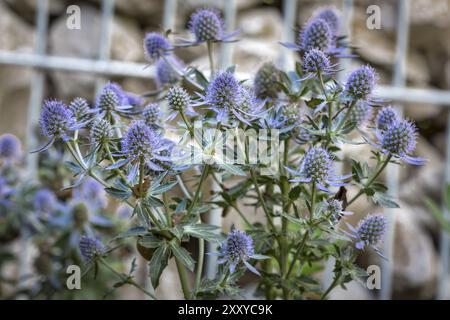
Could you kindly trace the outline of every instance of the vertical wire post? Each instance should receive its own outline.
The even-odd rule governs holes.
[[[177,0],[165,0],[164,4],[163,19],[163,26],[164,30],[169,30],[169,29],[173,31],[175,27],[175,20],[177,8]]]
[[[283,26],[282,41],[294,43],[295,41],[295,34],[294,30],[295,24],[295,20],[297,16],[297,0],[283,0]],[[289,48],[281,47],[282,52],[281,57],[281,63],[280,65],[281,69],[286,70],[293,69],[293,52]]]
[[[41,70],[33,70],[31,82],[31,90],[30,99],[27,111],[27,116],[26,139],[25,146],[27,151],[29,151],[36,148],[39,142],[35,131],[39,116],[41,105],[43,100],[45,85],[45,73]],[[48,0],[39,0],[37,4],[36,19],[36,38],[35,53],[39,55],[45,55],[47,43],[48,19]],[[20,243],[21,251],[19,257],[19,268],[18,272],[19,278],[19,283],[18,287],[27,287],[28,283],[23,281],[31,272],[30,250],[32,245],[28,232],[23,232],[20,239]],[[27,178],[33,181],[36,179],[38,167],[38,154],[31,154],[26,151],[26,168]]]
[[[398,3],[398,17],[396,47],[396,54],[394,70],[393,87],[404,87],[406,82],[405,75],[409,38],[409,15],[410,5],[408,0],[400,0]],[[386,300],[391,298],[392,292],[393,269],[394,257],[394,246],[396,219],[395,209],[385,209],[388,223],[387,231],[383,247],[383,252],[387,259],[381,262],[382,266],[380,299]],[[398,185],[399,187],[399,170],[398,166],[389,165],[387,169],[387,183],[390,194],[393,198],[398,198],[399,194]],[[404,107],[396,105],[396,109],[399,115],[402,116]]]

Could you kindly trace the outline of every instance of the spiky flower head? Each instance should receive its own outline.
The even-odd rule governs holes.
[[[101,118],[97,118],[93,123],[91,128],[90,135],[90,139],[92,144],[97,145],[105,145],[109,143],[113,138],[113,130],[111,124],[106,120]]]
[[[248,235],[244,232],[239,230],[234,229],[228,234],[227,239],[223,243],[220,251],[222,258],[220,261],[222,263],[229,263],[230,272],[234,272],[237,265],[241,262],[243,262],[247,265],[247,260],[251,258],[254,254],[254,246],[253,239]]]
[[[73,114],[76,120],[77,121],[83,123],[87,121],[91,118],[91,109],[88,103],[84,98],[78,97],[74,99],[73,99],[69,106],[68,106],[70,110]]]
[[[302,161],[301,168],[300,170],[303,176],[308,179],[312,182],[322,184],[329,179],[332,174],[333,162],[332,158],[327,151],[319,147],[313,147],[307,152]]]
[[[424,160],[419,158],[412,158],[409,154],[413,152],[416,146],[417,130],[414,122],[405,119],[400,121],[395,122],[385,130],[376,132],[379,140],[380,140],[380,147],[385,152],[402,159],[408,163],[415,165],[419,165],[423,164]]]
[[[269,98],[274,99],[278,96],[279,90],[277,83],[280,79],[280,70],[276,68],[274,64],[270,62],[266,62],[259,68],[255,76],[254,81],[254,91],[257,98],[261,99],[265,99]]]
[[[161,113],[160,106],[156,103],[150,103],[143,111],[143,118],[146,124],[151,127],[159,124]]]
[[[97,99],[97,108],[103,112],[109,112],[113,111],[116,107],[116,106],[120,105],[120,98],[116,92],[110,88],[106,87],[105,87],[98,96]]]
[[[100,256],[105,252],[106,248],[101,241],[95,238],[83,235],[80,239],[79,243],[79,247],[82,258],[87,262],[91,261],[91,260],[97,256]]]
[[[330,61],[326,54],[325,54],[319,49],[314,48],[307,51],[304,55],[302,68],[305,73],[311,73],[316,74],[320,72],[323,73],[323,72],[328,73],[331,67]]]
[[[171,65],[172,64],[181,69],[184,67],[182,62],[178,58],[173,55],[166,57],[172,63],[170,64],[164,59],[159,59],[156,64],[156,77],[158,85],[161,86],[177,83],[181,78],[181,77],[174,69]]]
[[[49,214],[53,213],[57,206],[57,199],[54,193],[51,191],[47,189],[41,189],[36,192],[34,196],[33,203],[34,208],[37,212],[43,214],[41,213]]]
[[[191,15],[189,24],[189,28],[191,32],[195,37],[197,42],[213,41],[217,41],[221,39],[223,35],[223,21],[215,10],[207,9],[200,9]]]
[[[340,200],[332,198],[332,199],[327,200],[325,203],[324,209],[325,213],[329,215],[331,218],[332,223],[337,223],[343,216],[353,214],[350,212],[344,211],[343,204],[344,203]]]
[[[363,99],[367,99],[371,94],[377,82],[377,75],[375,71],[371,66],[365,65],[354,71],[350,75],[347,81],[345,86],[345,90],[348,96],[354,100]]]
[[[333,6],[329,6],[329,7],[322,8],[315,13],[314,17],[318,19],[321,19],[327,22],[334,35],[337,35],[339,31],[340,25],[340,14],[338,10]]]
[[[368,122],[371,119],[372,115],[372,108],[366,101],[362,100],[358,100],[353,108],[350,113],[349,118],[350,122],[355,122],[358,127],[362,126]]]
[[[386,232],[387,222],[386,218],[384,216],[379,214],[369,215],[362,220],[359,224],[356,230],[356,246],[358,249],[362,249],[367,246],[375,247],[379,244],[382,239],[385,232]]]
[[[385,130],[392,126],[395,122],[399,121],[399,117],[397,113],[392,107],[388,106],[388,107],[383,108],[378,112],[376,120],[376,125],[379,130]]]
[[[18,160],[21,156],[21,143],[19,139],[14,135],[10,134],[4,134],[0,136],[0,159],[3,159],[9,161],[13,161]]]
[[[129,128],[125,135],[122,139],[122,150],[123,154],[127,156],[130,161],[138,161],[142,159],[147,160],[152,159],[156,150],[160,144],[160,136],[153,130],[142,120],[137,120],[132,123]]]
[[[150,63],[152,63],[159,59],[168,54],[168,50],[169,51],[173,49],[172,45],[169,43],[168,39],[161,34],[156,32],[150,32],[145,35],[144,42],[144,51],[147,58]]]
[[[191,102],[191,99],[188,93],[185,89],[180,86],[177,85],[170,88],[167,94],[167,99],[169,107],[172,111],[183,111],[188,108]]]
[[[76,125],[76,121],[74,116],[72,112],[63,102],[56,100],[47,100],[44,104],[43,108],[41,112],[39,122],[42,133],[44,135],[51,138],[60,138],[64,140],[69,140],[69,132],[75,129]]]
[[[207,103],[213,107],[222,110],[229,110],[234,108],[240,104],[241,100],[241,85],[234,75],[233,73],[225,71],[226,72],[220,72],[216,74],[213,80],[209,85],[207,89],[206,96]]]
[[[303,30],[299,35],[299,42],[302,50],[307,51],[311,49],[318,49],[324,52],[328,52],[333,49],[334,44],[333,33],[329,25],[325,20],[317,18],[312,18],[306,25]]]

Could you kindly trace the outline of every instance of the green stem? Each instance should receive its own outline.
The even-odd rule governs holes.
[[[213,52],[213,45],[212,41],[207,41],[208,57],[209,59],[211,80],[213,77],[214,73],[214,69]]]
[[[105,144],[105,149],[107,153],[107,155],[109,159],[112,164],[115,164],[116,162],[113,157],[108,144]],[[127,186],[131,188],[132,186],[128,183],[127,179],[123,173],[120,169],[115,169],[114,172],[116,172],[122,179],[127,185]]]
[[[163,195],[163,201],[166,215],[167,221],[168,226],[171,227],[172,225],[171,213],[170,210],[169,205],[169,201],[167,196],[167,192],[164,192]]]
[[[341,274],[339,273],[337,274],[336,274],[333,281],[324,293],[322,294],[321,299],[322,300],[324,300],[327,296],[337,285],[339,280],[340,280]]]
[[[144,189],[143,185],[145,172],[144,171],[145,169],[145,165],[144,158],[141,156],[139,160],[139,183],[138,188],[139,186],[139,192],[140,198],[144,198]]]
[[[256,190],[259,201],[267,218],[268,222],[273,230],[275,230],[276,229],[271,217],[270,213],[268,209],[265,201],[259,188],[259,183],[258,185],[256,174],[254,170],[255,169],[250,169],[251,177]]]
[[[386,167],[392,157],[392,155],[388,155],[385,160],[381,166],[372,177],[364,186],[364,188],[359,191],[348,203],[347,206],[351,205],[354,201],[356,201],[363,193],[364,195],[364,189],[365,189],[371,186],[372,184]]]
[[[187,118],[183,110],[180,110],[180,115],[186,125],[192,139],[194,136],[194,132],[193,128],[191,124]]]
[[[316,192],[316,186],[315,182],[312,183],[311,198],[310,215],[310,221],[312,221],[314,217],[315,204]]]
[[[293,270],[294,267],[296,262],[298,259],[299,255],[303,249],[307,239],[309,233],[310,232],[306,231],[298,248],[297,249],[289,267],[288,271],[286,275],[286,279],[288,279]]]
[[[194,290],[195,294],[197,292],[200,285],[201,280],[202,276],[204,262],[205,248],[205,243],[203,239],[198,239],[199,243],[198,244],[198,261],[196,273]]]
[[[188,300],[190,296],[190,292],[187,274],[184,266],[176,257],[176,263],[182,288],[183,294],[185,299]]]
[[[342,128],[349,117],[351,113],[352,109],[353,109],[356,103],[356,101],[352,101],[352,102],[348,108],[348,109],[342,120],[339,124],[336,130],[337,132]]]
[[[148,296],[155,300],[157,300],[156,296],[138,284],[133,280],[131,278],[124,275],[118,272],[106,263],[101,257],[98,261],[104,266],[111,272],[114,274],[123,282],[133,286],[141,291]]]

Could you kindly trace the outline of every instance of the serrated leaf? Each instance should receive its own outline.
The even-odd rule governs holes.
[[[133,213],[133,217],[135,214],[137,218],[141,226],[142,226],[148,229],[151,225],[151,222],[149,217],[147,213],[143,207],[142,207],[141,203],[137,203],[135,207]]]
[[[399,208],[400,206],[388,195],[384,193],[382,193],[376,192],[373,196],[373,198],[372,198],[376,204],[378,204],[383,207],[388,208]]]
[[[149,232],[143,227],[139,227],[133,227],[128,230],[117,235],[112,239],[115,240],[126,238],[129,237],[141,236],[146,234]]]
[[[105,188],[105,191],[110,195],[115,198],[122,200],[125,200],[132,196],[131,190],[121,190],[115,187],[111,187],[109,188]]]
[[[151,189],[150,193],[153,195],[158,195],[164,193],[168,191],[178,184],[178,182],[176,181],[162,185],[159,186]]]
[[[177,241],[173,240],[170,243],[170,247],[172,252],[179,261],[187,268],[191,271],[194,271],[195,266],[195,262],[187,250],[182,247],[181,246]]]
[[[184,233],[193,237],[204,239],[211,242],[211,241],[215,241],[219,242],[224,238],[217,231],[221,229],[220,228],[216,226],[205,224],[195,224],[191,225],[185,225],[184,228]]]
[[[121,159],[123,160],[120,160],[109,166],[104,169],[109,170],[113,170],[118,169],[125,165],[130,161],[126,159]]]
[[[163,243],[160,247],[157,248],[149,263],[149,273],[152,285],[156,289],[159,285],[159,280],[162,273],[168,264],[168,261],[170,257],[170,248],[167,243]]]

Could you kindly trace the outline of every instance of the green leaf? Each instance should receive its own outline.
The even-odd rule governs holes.
[[[115,187],[111,187],[109,188],[105,188],[105,191],[111,196],[120,200],[127,200],[132,195],[131,190],[121,190]]]
[[[159,285],[159,280],[161,275],[163,271],[166,267],[168,263],[170,256],[170,248],[167,243],[163,243],[155,252],[149,264],[149,272],[152,285],[155,290]]]
[[[305,102],[308,107],[310,108],[314,108],[319,105],[323,102],[325,101],[322,99],[317,98],[313,98],[310,100]]]
[[[142,207],[141,203],[137,203],[135,207],[133,212],[133,216],[136,215],[141,226],[142,226],[148,229],[151,225],[150,219],[147,213],[143,207]]]
[[[388,208],[399,208],[399,206],[390,196],[385,193],[376,192],[373,196],[373,199],[376,204],[378,204],[383,207]]]
[[[153,248],[151,249],[157,248],[165,241],[161,239],[156,237],[153,235],[146,235],[144,236],[138,240],[139,244],[146,248]]]
[[[444,212],[441,211],[438,207],[435,202],[428,198],[427,199],[426,197],[425,202],[428,207],[433,215],[436,219],[446,231],[450,233],[450,221],[445,217]]]
[[[164,193],[168,191],[178,184],[178,182],[176,181],[161,185],[160,185],[156,187],[151,189],[150,193],[153,195],[158,195]]]
[[[449,211],[450,211],[450,184],[446,184],[444,188],[444,192],[443,199],[444,197],[444,202]]]
[[[141,236],[147,234],[148,232],[146,228],[137,226],[139,227],[133,227],[126,231],[119,234],[112,239],[115,240],[126,238],[129,237]]]
[[[173,253],[178,260],[187,268],[191,271],[194,271],[195,266],[195,262],[187,250],[182,247],[181,246],[176,240],[172,240],[170,243],[170,247]]]
[[[231,164],[225,163],[221,163],[219,166],[226,171],[234,175],[242,176],[246,176],[246,174],[243,170],[238,167]]]
[[[208,241],[216,241],[220,242],[223,238],[218,232],[220,228],[216,226],[205,224],[196,224],[192,225],[188,225],[184,226],[184,233],[193,237],[204,239]]]

